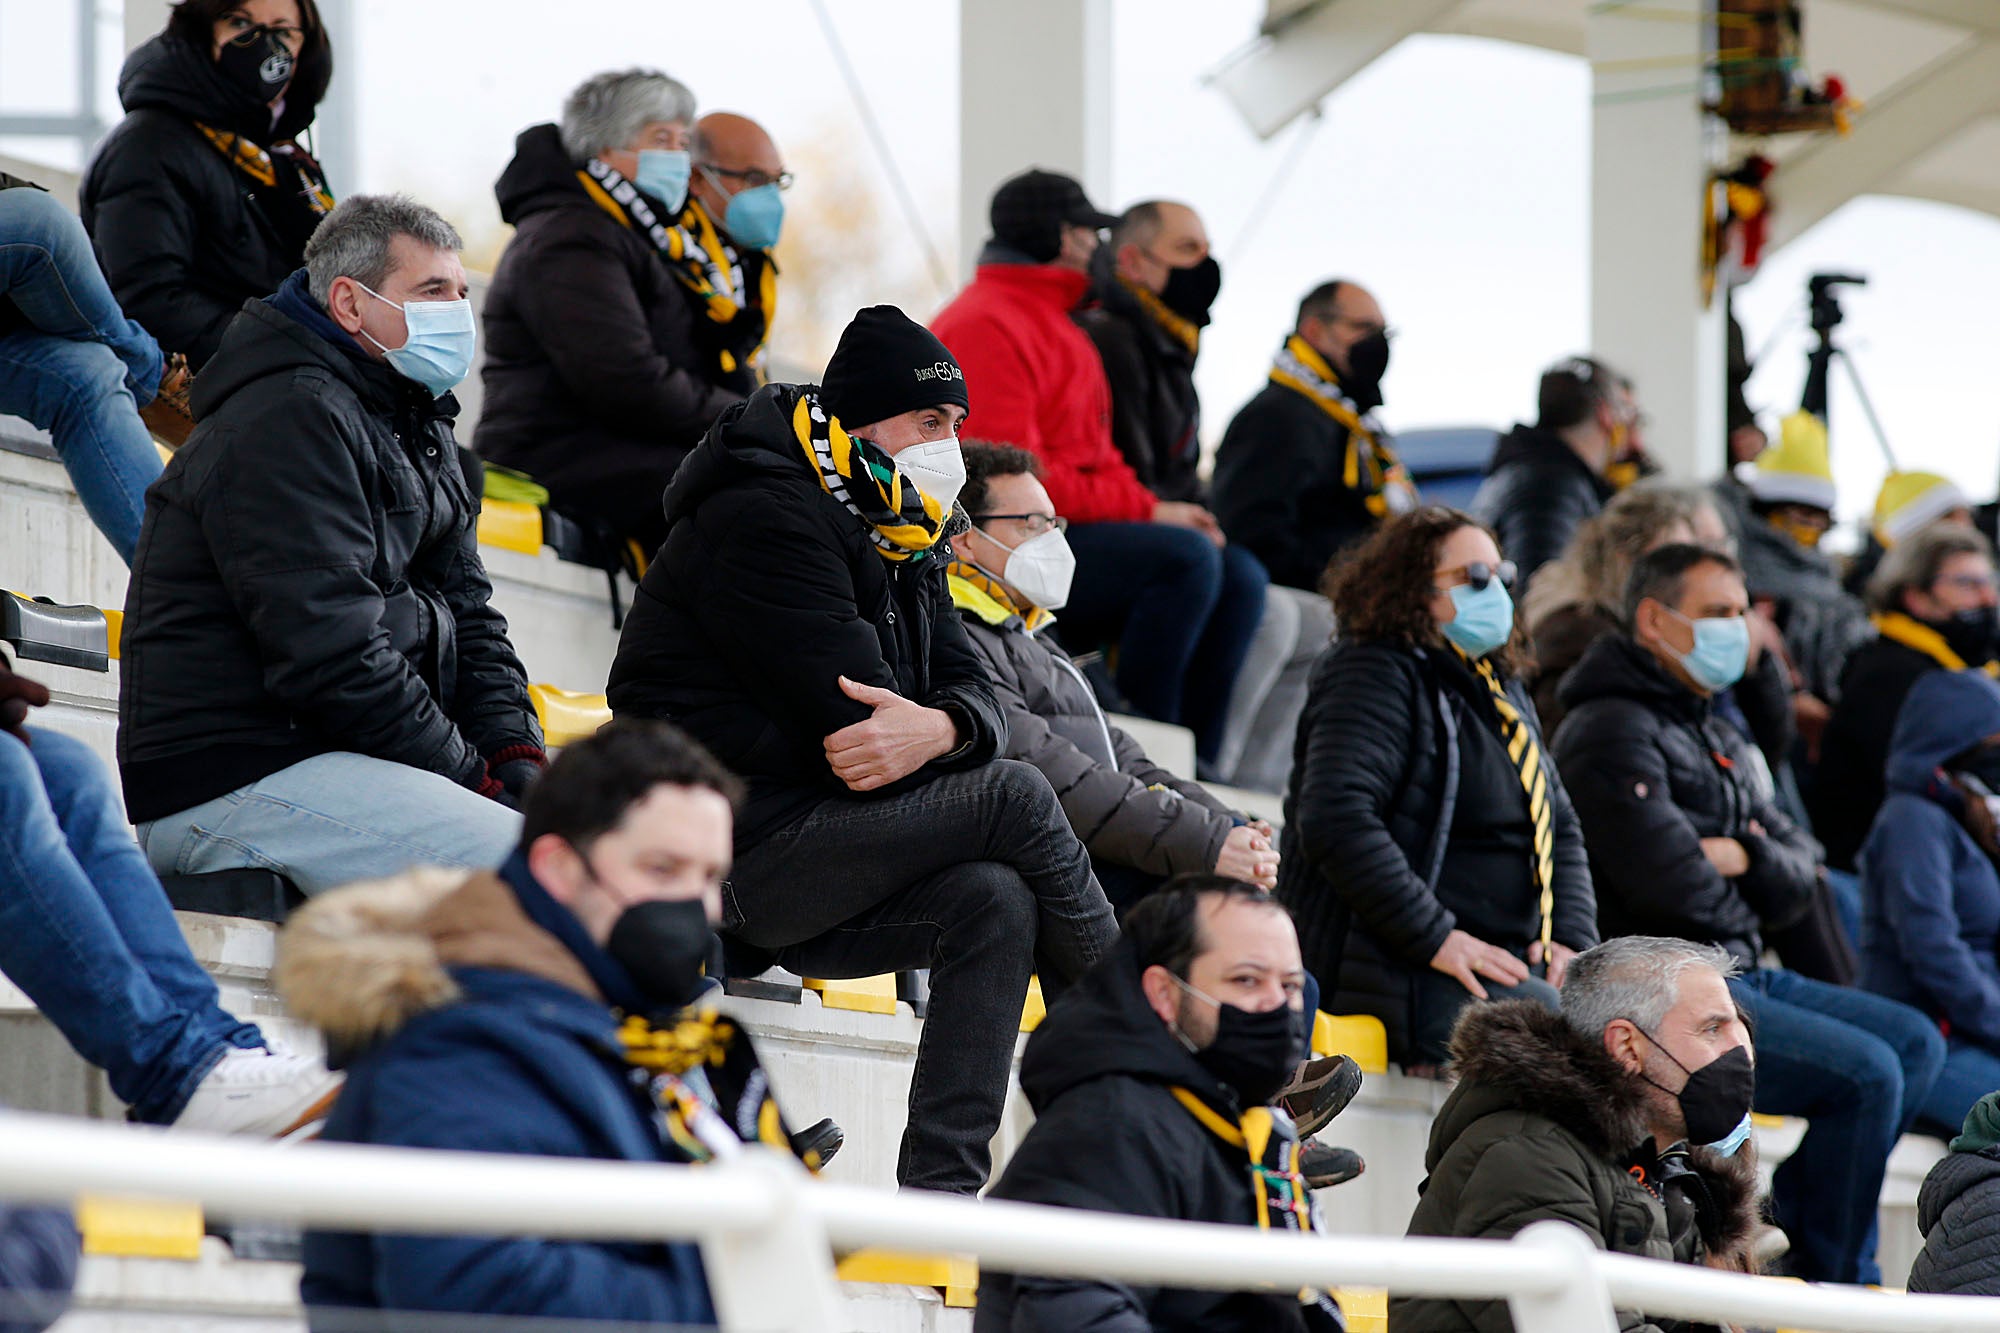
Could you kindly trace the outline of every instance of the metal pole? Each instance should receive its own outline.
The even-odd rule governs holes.
[[[1552,1220],[1534,1223],[1515,1236],[1512,1245],[1562,1260],[1571,1269],[1570,1279],[1551,1290],[1516,1289],[1507,1299],[1516,1333],[1618,1333],[1610,1295],[1598,1265],[1599,1252],[1580,1230],[1569,1224]]]

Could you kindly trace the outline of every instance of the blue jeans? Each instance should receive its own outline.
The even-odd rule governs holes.
[[[188,949],[161,887],[130,835],[106,770],[84,744],[62,733],[34,730],[31,746],[0,733],[0,954],[0,969],[29,997],[83,1057],[107,1072],[113,1090],[143,1122],[166,1124],[177,1117],[200,1080],[231,1046],[263,1046],[260,1030],[222,1011],[216,986]]]
[[[1775,1171],[1772,1196],[1776,1219],[1792,1240],[1788,1266],[1793,1274],[1811,1281],[1880,1282],[1874,1255],[1875,1223],[1887,1159],[1899,1136],[1911,1127],[1945,1061],[1944,1042],[1932,1021],[1914,1009],[1881,996],[1811,980],[1781,969],[1761,969],[1730,981],[1733,996],[1751,1019],[1757,1064],[1755,1109],[1762,1113],[1804,1116],[1810,1125],[1797,1150]]]
[[[1946,1039],[1946,1053],[1942,1072],[1922,1105],[1918,1121],[1919,1127],[1949,1140],[1961,1132],[1967,1114],[1979,1099],[2000,1089],[2000,1055],[1980,1044],[1955,1036]]]
[[[31,327],[0,336],[0,412],[20,416],[48,431],[90,517],[129,565],[143,516],[145,490],[163,468],[137,407],[155,398],[163,367],[160,349],[142,327],[125,317],[106,283],[81,223],[48,194],[32,188],[0,189],[0,297],[17,307]]]
[[[231,869],[264,868],[284,875],[307,895],[354,882],[383,878],[425,865],[471,870],[499,867],[520,839],[521,815],[442,776],[396,762],[337,751],[309,758],[238,790],[138,827],[139,840],[152,866],[162,874],[197,874]]]
[[[1260,562],[1241,546],[1217,548],[1207,536],[1190,529],[1155,523],[1097,523],[1072,526],[1067,537],[1078,562],[1068,604],[1061,614],[1058,633],[1075,653],[1114,643],[1118,648],[1116,684],[1132,705],[1156,720],[1184,725],[1194,731],[1198,756],[1212,764],[1221,751],[1231,692],[1262,616],[1269,577]]]

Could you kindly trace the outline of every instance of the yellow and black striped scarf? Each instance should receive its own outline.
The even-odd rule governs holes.
[[[1540,937],[1545,961],[1553,936],[1553,824],[1550,788],[1541,747],[1530,725],[1507,694],[1498,674],[1488,658],[1472,658],[1454,644],[1452,649],[1488,690],[1510,763],[1515,767],[1527,798],[1532,827],[1531,871],[1539,891]]]
[[[1291,334],[1275,358],[1268,380],[1299,393],[1347,429],[1347,448],[1343,465],[1343,485],[1362,493],[1369,512],[1377,518],[1387,517],[1415,507],[1416,489],[1389,443],[1346,400],[1339,389],[1337,373],[1301,336]]]
[[[862,520],[879,555],[892,562],[926,558],[943,535],[949,512],[897,470],[888,455],[872,442],[850,437],[811,391],[801,391],[793,413],[794,429],[807,461],[824,490]]]
[[[1030,605],[1024,609],[1016,603],[1000,581],[975,564],[963,558],[954,558],[947,568],[954,603],[960,610],[971,609],[975,612],[1001,612],[1021,619],[1026,630],[1032,634],[1055,621],[1055,614],[1043,608]]]
[[[678,219],[661,219],[634,185],[600,159],[591,158],[577,174],[587,193],[601,208],[624,225],[643,233],[675,276],[700,303],[708,319],[725,333],[726,346],[717,347],[718,368],[725,374],[756,366],[776,307],[776,266],[769,255],[761,252],[739,253],[722,235],[701,204],[690,197]]]
[[[742,1143],[757,1143],[791,1154],[789,1131],[771,1093],[769,1080],[750,1042],[732,1021],[712,1006],[697,1005],[674,1015],[671,1025],[656,1026],[641,1016],[628,1016],[618,1034],[628,1062],[648,1075],[648,1089],[660,1114],[662,1131],[690,1162],[702,1163],[732,1157]],[[807,1152],[802,1159],[809,1170],[817,1171],[821,1164],[817,1152]]]
[[[281,159],[284,169],[294,174],[300,187],[298,194],[312,214],[324,217],[336,204],[317,162],[297,144],[284,145],[275,154],[233,132],[196,122],[196,126],[213,147],[233,165],[258,184],[267,187],[278,186]]]
[[[1879,613],[1871,618],[1872,624],[1881,637],[1926,655],[1948,670],[1963,670],[1973,665],[1991,677],[2000,678],[2000,664],[1992,660],[1976,664],[1968,663],[1948,645],[1942,634],[1935,629],[1902,612]]]
[[[1146,288],[1131,281],[1120,274],[1117,280],[1147,314],[1171,337],[1181,344],[1191,356],[1198,353],[1201,330],[1199,326],[1169,308],[1161,298]]]

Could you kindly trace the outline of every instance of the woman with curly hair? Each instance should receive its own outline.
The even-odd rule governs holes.
[[[1536,998],[1554,1007],[1568,959],[1597,942],[1596,910],[1580,829],[1543,744],[1534,708],[1520,676],[1523,638],[1508,590],[1515,574],[1487,529],[1462,512],[1430,505],[1389,521],[1333,570],[1328,586],[1342,639],[1317,665],[1301,724],[1286,812],[1278,893],[1295,915],[1307,964],[1321,982],[1330,1012],[1374,1014],[1386,1024],[1390,1058],[1417,1072],[1431,1072],[1444,1060],[1451,1026],[1466,1003],[1491,998]]]

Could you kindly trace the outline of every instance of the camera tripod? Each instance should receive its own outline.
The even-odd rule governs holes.
[[[1810,326],[1817,342],[1808,352],[1808,372],[1800,406],[1830,425],[1830,372],[1836,359],[1844,369],[1891,471],[1899,470],[1892,448],[1857,367],[1848,351],[1834,342],[1833,330],[1845,320],[1836,289],[1844,285],[1866,286],[1866,276],[1822,272],[1809,278]]]

